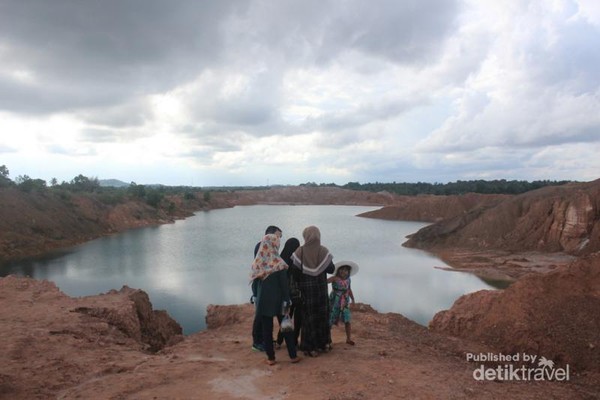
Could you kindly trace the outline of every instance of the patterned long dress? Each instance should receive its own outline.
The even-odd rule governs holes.
[[[330,326],[337,325],[340,320],[345,323],[350,322],[351,320],[351,314],[349,306],[350,304],[350,298],[349,294],[351,285],[350,277],[344,280],[340,279],[332,282],[332,290],[329,297],[331,311],[329,321]]]

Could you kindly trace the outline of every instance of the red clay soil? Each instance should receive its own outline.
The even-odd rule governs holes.
[[[542,355],[560,365],[569,364],[573,369],[600,371],[600,296],[600,253],[574,262],[566,267],[559,268],[546,274],[526,276],[503,291],[481,291],[461,296],[449,310],[437,313],[429,325],[432,330],[442,332],[487,344],[505,354],[525,353]]]
[[[482,251],[532,252],[553,253],[561,252],[577,256],[591,254],[600,251],[600,179],[592,182],[572,184],[543,188],[506,199],[494,206],[475,207],[462,215],[458,215],[424,228],[410,237],[407,246],[435,251],[439,249],[466,249]]]
[[[0,398],[13,399],[237,399],[498,399],[593,399],[600,393],[600,376],[594,372],[571,370],[570,381],[482,381],[474,379],[473,373],[481,364],[466,361],[467,354],[485,354],[498,351],[488,346],[432,331],[397,314],[379,314],[366,305],[358,304],[353,307],[353,336],[356,346],[346,345],[342,326],[333,328],[333,350],[316,358],[304,357],[299,364],[290,364],[285,348],[277,351],[277,365],[266,366],[264,353],[251,352],[250,334],[253,312],[251,305],[209,307],[207,319],[208,330],[182,338],[164,316],[155,317],[160,321],[149,322],[154,313],[148,312],[149,304],[140,292],[129,289],[104,295],[74,299],[63,294],[51,283],[24,278],[8,277],[0,280]],[[157,352],[152,352],[148,339],[168,344]]]

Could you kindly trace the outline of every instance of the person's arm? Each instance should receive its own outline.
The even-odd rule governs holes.
[[[340,279],[339,278],[338,276],[332,276],[327,279],[327,283],[332,283]]]
[[[257,295],[258,279],[254,279],[252,282],[251,287],[252,291],[252,295],[255,299]]]
[[[280,287],[282,295],[282,301],[287,301],[289,305],[290,304],[291,304],[290,294],[289,283],[288,272],[287,270],[283,270],[278,273],[277,272]]]
[[[257,296],[257,287],[258,283],[256,278],[252,282],[251,287],[252,293],[251,302],[253,305]],[[256,255],[258,251],[260,244],[260,242],[258,242],[255,247],[254,250],[254,258],[256,258]]]
[[[355,303],[355,301],[352,289],[349,289],[349,296],[352,301],[352,303]]]
[[[335,270],[335,266],[333,262],[331,261],[329,265],[325,270],[326,273],[329,274],[333,274]]]

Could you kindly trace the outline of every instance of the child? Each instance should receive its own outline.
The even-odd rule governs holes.
[[[354,303],[355,301],[351,286],[351,281],[350,276],[355,275],[358,271],[358,265],[350,261],[337,262],[335,266],[334,276],[328,279],[328,283],[332,283],[332,290],[330,294],[330,307],[331,311],[329,321],[330,327],[337,325],[340,319],[345,323],[346,343],[353,346],[355,343],[351,338],[351,323],[350,300]]]

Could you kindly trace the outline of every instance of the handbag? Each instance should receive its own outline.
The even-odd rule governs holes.
[[[293,320],[288,314],[283,317],[281,322],[280,327],[281,332],[290,332],[294,331],[294,325]]]

